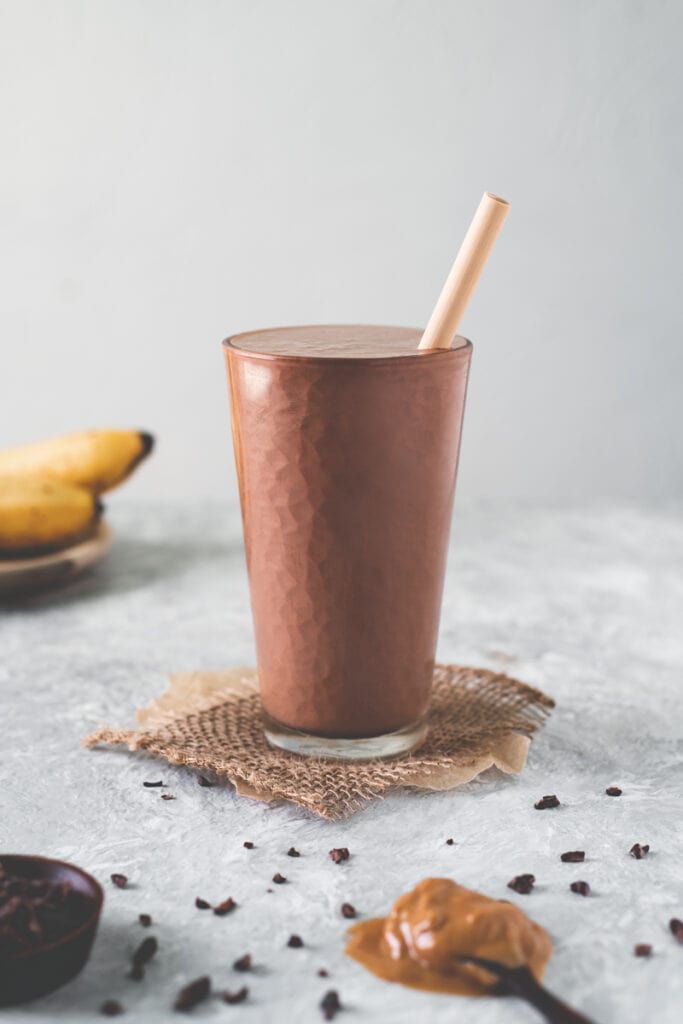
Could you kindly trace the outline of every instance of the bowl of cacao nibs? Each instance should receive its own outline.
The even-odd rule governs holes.
[[[38,856],[0,854],[0,1006],[14,1005],[32,1000],[57,988],[75,976],[87,961],[95,935],[104,897],[99,883],[85,871],[71,864]]]

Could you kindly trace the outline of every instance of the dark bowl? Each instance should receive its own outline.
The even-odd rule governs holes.
[[[54,990],[75,976],[82,968],[88,959],[97,928],[104,897],[102,888],[91,875],[71,864],[38,856],[0,854],[0,863],[7,874],[58,883],[67,883],[84,898],[83,920],[58,938],[26,950],[0,958],[0,1007],[29,1001]]]

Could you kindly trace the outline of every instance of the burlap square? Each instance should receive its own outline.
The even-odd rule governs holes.
[[[516,775],[523,769],[532,735],[541,726],[555,703],[540,691],[511,678],[487,670],[450,665],[436,665],[427,741],[415,752],[384,761],[349,762],[313,760],[271,748],[263,736],[256,670],[251,669],[171,675],[171,685],[164,695],[136,713],[141,729],[125,730],[101,727],[82,741],[90,748],[103,744],[126,744],[131,751],[143,750],[174,763],[209,771],[233,783],[238,793],[263,800],[288,800],[330,820],[346,817],[397,786],[441,790],[461,785],[492,766]]]

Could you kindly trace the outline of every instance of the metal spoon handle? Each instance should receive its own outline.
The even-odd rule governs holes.
[[[511,994],[523,998],[541,1012],[550,1024],[594,1024],[590,1019],[572,1008],[539,984],[528,970],[522,969],[510,972],[505,978],[504,983],[505,990]]]
[[[503,996],[512,995],[525,1000],[539,1010],[550,1024],[595,1024],[595,1023],[546,990],[535,978],[527,967],[523,966],[515,968],[486,958],[470,955],[457,957],[460,962],[473,964],[486,970],[498,978],[498,984],[494,992]]]

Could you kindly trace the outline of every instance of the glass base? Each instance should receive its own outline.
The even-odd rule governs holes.
[[[303,756],[329,760],[365,760],[389,758],[410,752],[422,744],[429,729],[424,719],[397,731],[379,736],[347,739],[322,737],[290,729],[264,714],[264,732],[269,745]]]

